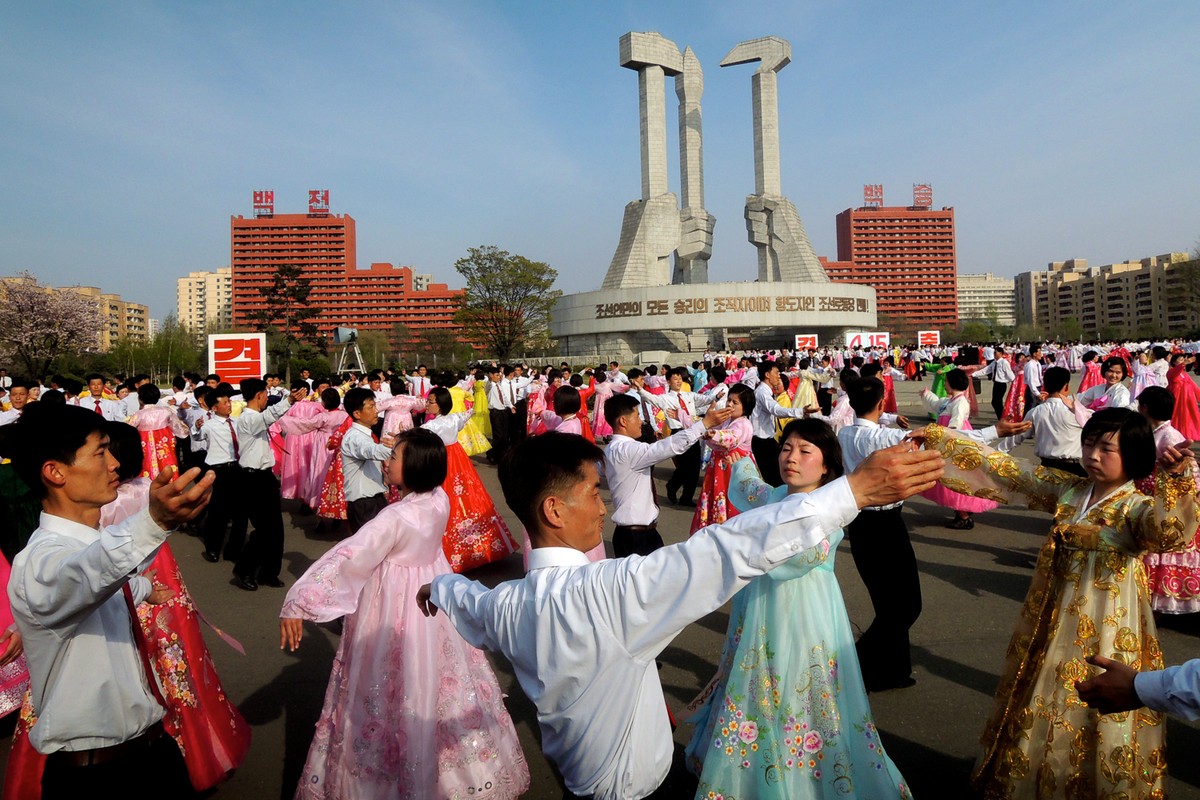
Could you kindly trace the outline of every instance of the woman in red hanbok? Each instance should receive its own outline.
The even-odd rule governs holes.
[[[460,573],[506,557],[519,548],[482,483],[474,466],[458,442],[458,433],[470,420],[471,412],[449,413],[454,403],[448,390],[439,386],[431,391],[427,399],[427,411],[438,415],[421,426],[438,434],[447,448],[448,472],[443,487],[450,500],[450,512],[443,544],[446,556],[455,572]]]
[[[1083,374],[1081,378],[1077,393],[1082,393],[1094,387],[1104,383],[1097,352],[1092,349],[1082,355],[1083,367]]]
[[[739,512],[728,499],[730,475],[735,464],[744,458],[752,458],[751,445],[753,434],[750,418],[755,406],[754,392],[744,384],[737,384],[730,388],[727,406],[732,412],[730,419],[715,428],[707,430],[702,443],[711,450],[711,458],[705,471],[699,498],[690,528],[689,534],[709,525],[724,523]]]
[[[200,629],[201,615],[193,603],[168,543],[164,543],[142,573],[129,581],[134,597],[141,600],[137,606],[138,619],[148,648],[148,656],[165,700],[164,730],[175,739],[184,758],[193,788],[199,792],[213,788],[244,762],[250,746],[250,727],[226,696]],[[111,422],[106,425],[110,449],[118,462],[118,477],[121,481],[116,499],[101,509],[100,527],[112,526],[148,507],[150,478],[137,477],[144,463],[138,435],[128,424]],[[29,745],[28,734],[36,720],[30,696],[26,694],[8,761],[4,787],[4,800],[40,797],[41,774],[46,759]],[[241,652],[241,645],[214,627],[216,633]]]
[[[189,427],[178,418],[174,407],[157,405],[161,397],[160,389],[152,384],[146,384],[138,388],[138,397],[142,407],[129,418],[129,423],[137,429],[142,442],[143,462],[141,477],[152,478],[168,467],[178,467],[175,443],[177,437],[181,438],[189,436]]]
[[[1015,377],[1010,386],[1005,403],[1002,419],[1007,421],[1018,422],[1024,419],[1025,407],[1025,382],[1023,374],[1023,366],[1028,356],[1022,355],[1015,360],[1014,373]]]
[[[344,492],[344,473],[340,445],[346,433],[354,422],[348,415],[330,437],[326,445],[327,450],[333,453],[323,483],[316,513],[324,520],[347,520],[346,502]]]
[[[1193,441],[1200,440],[1200,390],[1189,374],[1188,368],[1195,363],[1195,357],[1179,353],[1171,356],[1167,377],[1168,382],[1167,387],[1175,399],[1175,406],[1171,421],[1174,428],[1186,438]]]

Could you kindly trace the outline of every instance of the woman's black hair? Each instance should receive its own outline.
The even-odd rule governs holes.
[[[1175,399],[1168,389],[1158,386],[1151,386],[1146,388],[1138,395],[1137,402],[1140,408],[1150,418],[1156,421],[1163,422],[1171,419],[1173,415],[1175,406]]]
[[[1081,439],[1084,444],[1095,443],[1101,438],[1113,433],[1117,434],[1119,449],[1126,476],[1133,481],[1148,477],[1153,471],[1157,455],[1152,429],[1145,416],[1126,408],[1107,408],[1096,412],[1083,427]]]
[[[822,486],[844,475],[844,464],[840,444],[833,428],[823,420],[815,418],[800,418],[792,421],[785,427],[781,439],[781,446],[793,436],[803,439],[819,449],[822,453],[826,471],[821,481]]]
[[[946,375],[945,381],[947,386],[956,391],[965,391],[969,385],[969,378],[966,372],[961,369],[956,368],[949,371]]]
[[[453,407],[453,399],[448,389],[444,387],[436,387],[429,392],[428,399],[433,399],[438,407],[440,415],[448,415]]]
[[[147,383],[137,389],[138,398],[142,405],[147,406],[152,406],[157,404],[161,398],[161,391],[157,386],[151,383]]]
[[[579,413],[581,406],[581,400],[579,392],[574,386],[561,386],[555,393],[553,398],[554,412],[560,417],[564,418],[569,415]]]
[[[321,392],[320,399],[323,406],[327,411],[333,411],[338,408],[342,400],[341,396],[336,389],[330,388],[326,388]]]
[[[438,435],[426,428],[414,428],[402,432],[397,435],[395,448],[403,448],[401,469],[403,488],[410,491],[421,493],[431,491],[444,483],[447,473],[447,452],[444,444]]]
[[[1102,374],[1107,371],[1110,367],[1115,365],[1120,367],[1122,371],[1123,379],[1128,377],[1129,373],[1129,370],[1124,360],[1119,357],[1111,357],[1102,362],[1101,371]]]
[[[743,410],[743,417],[749,419],[753,413],[756,403],[754,391],[744,384],[738,383],[730,387],[729,394],[731,398],[736,397],[739,401]]]
[[[142,472],[143,462],[143,447],[139,433],[135,427],[123,422],[107,421],[103,432],[109,436],[108,449],[118,463],[117,477],[121,483],[136,477]]]

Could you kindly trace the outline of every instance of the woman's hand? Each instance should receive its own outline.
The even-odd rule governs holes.
[[[23,642],[20,633],[14,629],[5,632],[0,638],[0,643],[3,647],[3,651],[0,654],[0,666],[4,666],[12,662],[22,654],[23,650]]]
[[[303,620],[299,618],[285,618],[280,618],[281,642],[281,650],[286,649],[292,652],[298,649],[303,635]]]

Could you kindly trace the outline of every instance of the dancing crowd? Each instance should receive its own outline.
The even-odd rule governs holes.
[[[1200,719],[1200,659],[1166,667],[1154,615],[1200,612],[1200,519],[1192,442],[1200,439],[1200,391],[1191,377],[1200,343],[1177,341],[711,352],[683,365],[560,367],[486,364],[470,372],[381,370],[322,379],[304,371],[288,386],[274,373],[232,385],[217,375],[180,374],[165,391],[145,377],[29,380],[0,375],[0,628],[0,714],[18,713],[4,780],[3,798],[115,796],[137,779],[172,798],[208,793],[246,760],[251,728],[225,693],[200,629],[203,622],[168,543],[173,530],[190,530],[206,562],[230,568],[232,592],[280,588],[280,647],[299,649],[307,622],[343,621],[322,708],[295,793],[297,798],[517,798],[530,789],[529,767],[484,649],[504,654],[537,713],[541,749],[562,777],[565,798],[907,798],[913,795],[873,720],[868,695],[915,685],[909,631],[922,611],[920,576],[903,507],[917,493],[952,512],[946,527],[965,532],[997,505],[1023,505],[1052,518],[1003,666],[992,715],[984,726],[971,785],[984,798],[1164,797],[1166,713]],[[658,676],[659,656],[683,629],[731,600],[729,627],[715,674],[686,709],[669,708]],[[283,581],[285,499],[308,509],[337,542],[289,587]],[[856,642],[833,565],[843,538],[875,613]],[[525,576],[490,589],[462,574],[523,551]],[[663,502],[692,511],[686,539],[667,546],[658,526]],[[919,414],[900,415],[895,382],[926,380]],[[492,468],[521,530],[509,529],[478,472]],[[992,424],[976,426],[983,380],[991,381]],[[673,467],[661,499],[652,471],[668,460]],[[672,742],[678,724],[691,726],[686,748]],[[1011,454],[1032,440],[1036,463]]]

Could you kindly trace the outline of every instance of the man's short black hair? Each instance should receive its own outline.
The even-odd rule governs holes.
[[[765,380],[770,371],[778,369],[778,364],[773,361],[764,361],[757,364],[757,370],[760,381]]]
[[[240,392],[244,400],[248,402],[267,389],[266,382],[257,378],[250,378],[240,381]]]
[[[89,437],[94,433],[104,434],[106,420],[90,409],[65,404],[37,402],[27,405],[22,415],[13,425],[17,434],[11,457],[14,469],[37,497],[45,498],[48,492],[41,478],[42,466],[49,461],[57,461],[69,465],[74,463],[78,451],[85,446]]]
[[[575,484],[583,480],[583,465],[603,461],[604,455],[600,448],[580,435],[549,432],[522,440],[519,444],[509,448],[500,464],[498,474],[506,502],[532,536],[538,531],[538,509],[546,497],[567,492]]]
[[[85,382],[90,384],[94,380],[99,380],[103,382],[105,379],[103,375],[98,373],[90,373],[85,376]]]
[[[414,428],[401,432],[396,438],[396,448],[403,447],[401,477],[404,488],[419,493],[431,491],[445,483],[448,469],[446,448],[440,437],[430,430],[423,428]]]
[[[1050,394],[1054,394],[1060,391],[1067,386],[1070,380],[1070,372],[1066,368],[1060,367],[1051,367],[1044,372],[1043,377],[1043,387],[1046,392]]]
[[[626,373],[626,377],[631,381],[635,380],[641,377],[646,374],[642,369],[636,367],[631,369]]]
[[[873,412],[885,394],[885,387],[881,380],[875,377],[853,379],[846,387],[847,395],[851,407],[859,417]]]
[[[1117,433],[1119,449],[1126,476],[1132,480],[1139,480],[1150,475],[1153,471],[1157,457],[1152,428],[1145,417],[1127,408],[1105,408],[1092,415],[1083,428],[1081,438],[1085,445],[1112,433]]]
[[[362,387],[356,387],[348,391],[342,400],[343,409],[352,419],[356,412],[361,411],[366,402],[375,400],[375,394],[370,389]]]
[[[1138,408],[1152,419],[1159,422],[1163,422],[1171,419],[1173,415],[1175,406],[1175,398],[1168,389],[1158,386],[1152,386],[1144,389],[1137,397]]]
[[[618,420],[632,412],[636,412],[640,403],[638,399],[628,394],[617,394],[605,401],[603,411],[604,417],[609,426],[615,428]]]

